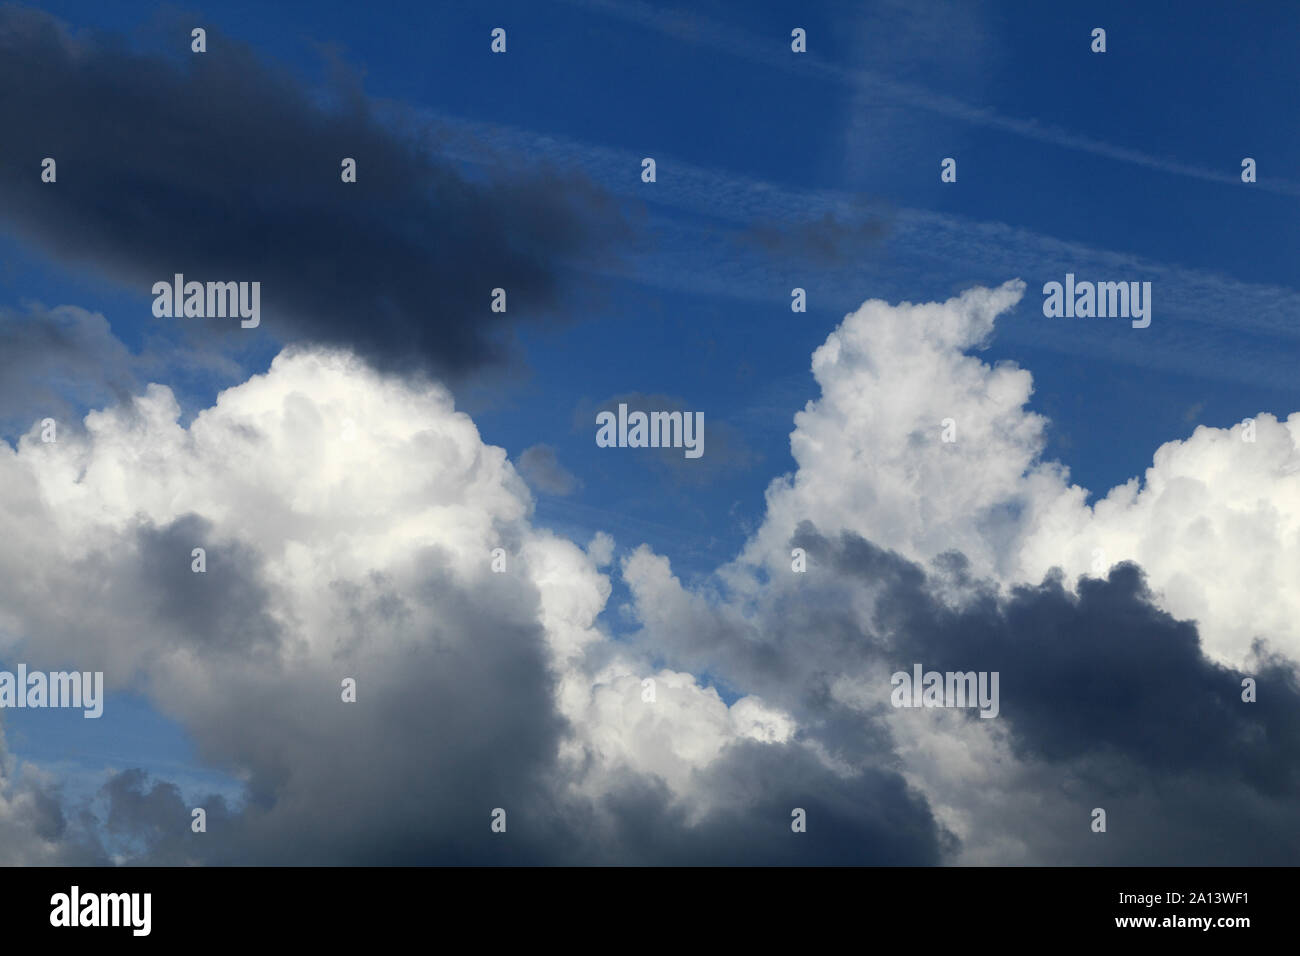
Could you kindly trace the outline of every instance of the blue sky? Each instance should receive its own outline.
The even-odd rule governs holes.
[[[601,529],[614,535],[621,553],[647,541],[689,580],[728,561],[762,519],[767,483],[795,467],[788,447],[793,415],[817,395],[809,355],[865,299],[932,301],[1022,277],[1029,290],[1011,314],[1001,318],[983,359],[1015,362],[1034,373],[1033,409],[1051,419],[1047,452],[1095,495],[1144,472],[1156,448],[1204,424],[1223,428],[1263,411],[1283,416],[1300,406],[1295,250],[1300,248],[1300,70],[1293,50],[1300,9],[1290,5],[1078,3],[694,3],[682,8],[620,1],[375,4],[189,2],[177,18],[233,37],[313,87],[325,84],[330,56],[362,74],[366,95],[411,111],[443,132],[449,153],[472,174],[484,148],[521,164],[580,170],[636,214],[633,240],[613,262],[583,276],[583,292],[557,326],[519,328],[517,364],[455,388],[485,439],[516,458],[533,444],[548,444],[580,485],[567,496],[536,491],[536,522],[582,542]],[[62,260],[0,223],[0,308],[71,304],[101,313],[132,352],[165,355],[173,334],[150,315],[150,292]],[[717,463],[704,475],[593,447],[595,405],[627,393],[671,396],[705,413]],[[210,787],[213,779],[180,732],[142,700],[122,698],[66,758],[84,767],[139,765]],[[1072,271],[1081,278],[1153,281],[1152,326],[1139,332],[1122,321],[1069,322],[1043,318],[1041,286]],[[187,50],[188,41],[146,6],[51,2],[40,5],[78,31],[107,30],[142,51]],[[280,346],[268,321],[222,371],[161,366],[144,380],[169,379],[189,414],[210,404],[216,392],[265,369]],[[53,761],[71,740],[55,723],[16,713],[5,718],[13,751]],[[508,54],[489,53],[489,30],[508,30]],[[807,29],[808,54],[790,52],[791,28]],[[790,312],[790,289],[807,289],[808,312]],[[640,159],[656,158],[657,183],[640,182]],[[939,181],[942,158],[957,159],[957,183]],[[621,583],[605,619],[620,633]],[[1107,29],[1107,52],[1089,51],[1092,28]],[[1258,183],[1239,180],[1245,156],[1258,161]],[[31,424],[8,422],[9,441]]]
[[[1212,3],[1132,10],[1128,4],[819,5],[812,11],[784,4],[701,4],[688,11],[701,25],[690,40],[675,32],[671,12],[633,4],[505,4],[357,10],[325,4],[192,6],[194,23],[209,23],[308,79],[321,77],[323,46],[363,73],[367,94],[417,107],[453,125],[505,127],[504,141],[527,147],[535,163],[598,146],[611,154],[588,165],[597,182],[646,205],[648,247],[568,329],[526,336],[527,376],[463,398],[488,440],[516,454],[539,439],[560,449],[560,461],[585,482],[571,502],[541,502],[542,515],[581,526],[583,506],[654,521],[655,512],[683,507],[709,566],[735,548],[769,478],[792,467],[787,448],[790,417],[813,393],[807,358],[841,317],[866,298],[923,300],[1020,275],[1034,290],[1073,267],[1083,279],[1094,260],[1073,250],[1113,255],[1136,275],[1155,264],[1216,280],[1290,291],[1300,172],[1287,164],[1300,148],[1294,123],[1295,65],[1286,38],[1300,13],[1277,7],[1234,17]],[[1263,409],[1283,413],[1295,405],[1294,338],[1235,334],[1251,319],[1249,297],[1206,302],[1186,293],[1175,303],[1158,281],[1153,326],[1144,335],[1116,337],[1114,329],[1044,328],[1037,295],[1026,296],[1012,322],[1002,322],[987,357],[1017,361],[1035,374],[1035,407],[1054,421],[1052,454],[1094,493],[1142,472],[1156,446],[1203,423],[1224,426]],[[997,242],[972,236],[933,238],[928,227],[847,250],[837,268],[773,255],[737,240],[745,220],[724,221],[678,167],[780,193],[818,219],[826,205],[864,203],[884,219],[914,211],[1020,230],[1029,249],[1045,238],[1069,245],[1032,263],[998,269]],[[604,474],[572,420],[578,402],[634,391],[679,395],[713,419],[735,423],[761,462],[682,493],[633,460],[619,474]],[[88,282],[82,270],[64,270],[8,241],[4,287],[9,302],[75,303],[104,312],[120,338],[138,348],[153,322],[141,290]],[[151,9],[53,3],[44,6],[73,25],[131,34],[140,45],[161,42]],[[1215,173],[1226,181],[1207,181],[1061,144],[1067,136]],[[1059,131],[1036,139],[952,114],[963,110]],[[901,85],[928,110],[852,80],[857,71]],[[788,47],[792,24],[808,30],[810,69]],[[508,29],[509,53],[493,57],[484,38],[498,24]],[[787,290],[797,285],[809,290],[809,313],[791,314]],[[1258,160],[1261,181],[1251,186],[1237,181],[1242,156]],[[638,157],[657,157],[658,183],[640,184]],[[1088,34],[1098,24],[1108,29],[1108,52],[1091,54]],[[939,159],[958,159],[958,183],[939,182]],[[758,202],[775,219],[787,206]]]

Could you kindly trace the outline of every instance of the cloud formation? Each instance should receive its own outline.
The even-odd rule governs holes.
[[[642,628],[636,641],[674,666],[705,673],[777,705],[828,754],[849,768],[897,762],[954,840],[956,861],[986,863],[1248,863],[1294,861],[1297,725],[1296,633],[1288,615],[1295,597],[1270,571],[1259,590],[1252,584],[1263,566],[1296,567],[1295,425],[1260,415],[1256,443],[1240,442],[1240,430],[1203,429],[1158,451],[1144,487],[1134,480],[1091,507],[1061,465],[1041,459],[1046,421],[1026,407],[1033,388],[1029,373],[1008,363],[992,368],[971,355],[1024,290],[1014,281],[995,290],[974,289],[945,303],[891,305],[871,300],[847,318],[812,358],[821,395],[796,416],[790,444],[799,469],[769,485],[766,519],[735,560],[702,585],[685,588],[665,558],[642,546],[621,566]],[[952,710],[896,710],[889,705],[890,674],[917,664],[933,670],[998,671],[1002,676],[1002,716],[989,722]],[[1088,830],[1090,810],[1108,807],[1122,837],[1107,842]],[[1241,699],[1247,676],[1273,697],[1269,708]],[[793,549],[805,551],[807,572],[794,570]],[[1255,597],[1254,607],[1240,607],[1242,591]],[[1107,550],[1099,561],[1090,549],[1100,541]],[[1184,612],[1197,595],[1195,622]]]
[[[474,179],[437,154],[426,133],[409,120],[404,127],[379,119],[375,107],[341,68],[325,96],[260,60],[248,47],[209,29],[207,53],[190,54],[188,25],[168,24],[177,46],[171,57],[136,52],[119,38],[72,34],[45,12],[7,5],[0,9],[0,86],[25,92],[0,99],[0,123],[19,148],[0,153],[0,215],[17,234],[65,262],[85,264],[148,295],[153,284],[180,273],[198,281],[261,281],[263,328],[278,342],[304,341],[348,347],[381,368],[452,375],[501,360],[508,354],[508,321],[554,316],[570,290],[573,264],[605,255],[622,230],[620,213],[610,199],[581,175],[495,165]],[[42,183],[39,172],[45,156],[57,160],[58,184]],[[494,288],[507,289],[507,313],[490,310]],[[340,181],[345,156],[357,161],[356,183]]]
[[[789,564],[786,543],[805,519],[824,533],[851,531],[923,564],[948,551],[960,551],[977,577],[989,576],[1005,585],[1037,583],[1055,566],[1072,582],[1080,575],[1103,575],[1118,562],[1135,561],[1145,570],[1158,605],[1177,618],[1196,620],[1210,655],[1224,663],[1241,664],[1260,637],[1295,659],[1300,658],[1300,593],[1288,583],[1300,579],[1300,412],[1283,421],[1265,412],[1255,417],[1250,437],[1242,424],[1228,429],[1199,427],[1185,440],[1170,441],[1155,451],[1151,469],[1087,505],[1088,491],[1070,483],[1067,467],[1042,457],[1048,421],[1028,407],[1034,386],[1030,372],[1007,361],[991,367],[973,354],[993,333],[995,320],[1020,301],[1025,284],[1014,280],[992,290],[977,287],[944,303],[892,305],[873,299],[848,316],[813,355],[812,368],[822,394],[797,414],[790,447],[799,469],[768,486],[766,522],[746,546],[738,564],[773,569]],[[746,587],[746,576],[726,572],[736,587]]]
[[[554,447],[546,444],[537,444],[525,449],[520,455],[518,461],[519,470],[530,484],[546,494],[562,496],[570,494],[580,486],[579,480],[560,464]]]
[[[771,483],[766,518],[735,560],[690,589],[673,576],[670,559],[637,546],[607,574],[616,544],[600,534],[584,549],[534,524],[532,496],[502,449],[487,445],[444,388],[383,374],[349,352],[291,349],[182,426],[176,399],[164,385],[86,416],[83,428],[47,445],[36,427],[1,453],[0,653],[42,668],[104,669],[110,689],[139,691],[190,733],[204,762],[247,781],[238,806],[210,797],[209,835],[189,835],[188,805],[173,785],[124,767],[103,791],[107,814],[63,800],[37,770],[0,787],[0,833],[20,860],[124,858],[171,863],[1246,863],[1294,861],[1300,737],[1295,635],[1264,607],[1243,624],[1217,589],[1232,589],[1247,543],[1284,567],[1291,551],[1293,426],[1259,416],[1254,444],[1209,428],[1158,452],[1148,478],[1091,506],[1060,465],[1040,460],[1045,420],[1029,411],[1030,373],[970,356],[1024,289],[1016,282],[925,305],[868,303],[847,318],[812,358],[821,395],[798,414],[791,444],[798,470]],[[1000,672],[1003,700],[995,721],[960,710],[891,708],[889,674],[912,667]],[[618,573],[629,589],[636,631],[616,638],[601,622]],[[1192,588],[1209,610],[1192,622],[1177,606]],[[1094,573],[1085,545],[1101,538],[1114,550]],[[1212,540],[1227,551],[1220,566],[1194,560]],[[1089,831],[1092,808],[1108,810],[1108,834]],[[490,832],[491,810],[507,810],[508,834]],[[192,571],[192,548],[206,548],[207,571]],[[345,677],[357,680],[357,703],[340,698]],[[807,834],[789,829],[796,808],[808,815]],[[1247,676],[1259,687],[1256,703],[1241,699]],[[1218,535],[1242,520],[1255,534]]]
[[[0,308],[0,428],[26,427],[37,410],[41,416],[66,420],[74,405],[127,401],[136,386],[135,359],[113,334],[105,317],[71,305],[52,309],[30,308],[22,312]]]
[[[596,565],[609,562],[613,541],[599,538],[588,552],[530,524],[532,498],[501,449],[487,446],[441,386],[418,387],[380,374],[344,352],[301,351],[277,357],[269,372],[223,393],[185,428],[169,389],[153,385],[131,404],[90,414],[83,431],[55,444],[43,444],[35,427],[14,448],[0,448],[0,532],[16,546],[5,551],[1,636],[4,653],[105,671],[108,687],[141,692],[192,735],[204,761],[247,781],[244,806],[209,808],[209,839],[189,833],[189,809],[171,784],[125,769],[106,789],[106,835],[140,861],[230,863],[818,861],[938,862],[942,837],[920,797],[887,767],[844,774],[798,739],[791,720],[752,695],[729,703],[687,673],[663,670],[595,626],[612,587]],[[791,845],[790,811],[818,807],[818,837]],[[507,810],[509,840],[490,832],[490,811]],[[341,681],[356,679],[357,703],[342,702]],[[192,570],[195,547],[206,548],[206,572]],[[506,554],[504,574],[491,569],[497,546]],[[735,783],[747,775],[764,785],[752,791]]]

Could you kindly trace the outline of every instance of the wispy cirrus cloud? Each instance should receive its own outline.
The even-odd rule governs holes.
[[[837,82],[875,100],[930,112],[979,127],[996,130],[1027,139],[1173,175],[1228,185],[1240,185],[1239,175],[1115,144],[1074,132],[1058,125],[1009,115],[881,73],[829,62],[810,52],[790,57],[786,38],[758,38],[732,22],[721,22],[687,10],[658,7],[639,0],[566,0],[571,3],[613,16],[691,43],[705,44],[731,55],[775,69]],[[1256,184],[1259,189],[1290,196],[1300,196],[1300,182],[1271,177]]]

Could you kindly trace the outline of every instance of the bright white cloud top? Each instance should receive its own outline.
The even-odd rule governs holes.
[[[479,845],[467,837],[492,805],[519,807],[540,847],[568,813],[606,814],[610,830],[626,825],[629,781],[640,781],[687,832],[762,801],[737,767],[762,768],[764,748],[855,786],[894,762],[799,717],[809,681],[825,681],[825,701],[873,721],[888,693],[888,661],[850,662],[816,632],[766,638],[790,630],[794,604],[841,608],[849,620],[870,621],[881,591],[790,568],[790,542],[804,521],[828,538],[849,531],[924,567],[954,549],[967,556],[972,574],[1009,590],[1062,568],[1068,581],[1127,560],[1141,564],[1160,608],[1198,623],[1208,655],[1230,666],[1248,662],[1254,638],[1300,659],[1300,412],[1283,422],[1261,413],[1251,443],[1241,431],[1204,428],[1159,448],[1149,471],[1089,507],[1061,464],[1042,460],[1046,420],[1029,410],[1031,373],[970,355],[1025,291],[1018,280],[932,304],[868,302],[844,320],[812,357],[821,394],[796,415],[791,443],[798,470],[771,483],[764,523],[706,590],[685,591],[666,558],[640,546],[619,562],[643,628],[632,643],[613,640],[597,622],[610,596],[614,541],[601,534],[585,549],[533,524],[532,495],[503,450],[486,444],[446,389],[383,376],[340,351],[287,350],[264,373],[223,392],[186,427],[170,389],[154,384],[132,403],[95,412],[47,444],[38,425],[0,456],[0,651],[36,666],[104,670],[110,688],[139,690],[192,734],[204,759],[249,781],[244,848],[272,835],[292,861],[345,858],[349,843],[382,849],[408,830],[432,829],[427,847],[471,860]],[[1003,732],[936,711],[922,724],[885,714],[903,776],[962,845],[962,860],[1042,862],[1053,817],[1006,810],[1026,788],[1045,786],[1040,765],[1013,756]],[[59,840],[15,825],[36,798],[13,782],[11,765],[0,820],[16,858],[60,860]],[[691,673],[700,662],[726,667],[746,695],[730,705]],[[446,781],[460,781],[488,806],[459,807]],[[170,860],[190,860],[199,850],[182,841],[155,851]],[[338,705],[341,678],[357,678],[359,705]],[[191,548],[207,550],[207,572],[191,571]],[[492,549],[505,549],[507,573],[492,572]],[[962,592],[934,583],[945,601],[961,604]],[[763,668],[755,664],[755,647],[772,652]]]

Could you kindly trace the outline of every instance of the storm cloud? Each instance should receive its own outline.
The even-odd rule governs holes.
[[[1253,666],[1242,671],[1206,657],[1195,626],[1157,608],[1139,566],[1127,562],[1067,589],[1060,573],[1006,592],[971,575],[969,564],[959,553],[947,553],[928,570],[849,531],[827,537],[806,521],[789,543],[807,554],[808,571],[772,581],[751,609],[682,591],[644,551],[625,566],[645,625],[640,640],[666,654],[670,665],[709,673],[785,709],[823,749],[853,766],[902,766],[936,811],[951,801],[970,817],[983,842],[1024,841],[1028,859],[1008,853],[984,862],[1241,865],[1292,862],[1299,852],[1300,676],[1295,663],[1257,644]],[[1000,714],[987,721],[974,709],[911,709],[891,707],[891,674],[917,665],[936,672],[997,672],[1000,676]],[[1089,814],[1096,806],[1107,810],[1116,839],[1091,832]],[[966,777],[964,788],[946,793],[938,779],[951,771]],[[962,767],[986,759],[978,787]],[[1242,699],[1245,679],[1255,680],[1257,701]],[[945,756],[927,769],[930,749]]]
[[[454,375],[509,357],[509,320],[555,317],[575,287],[576,265],[607,253],[623,228],[619,211],[608,197],[577,173],[505,163],[472,175],[437,156],[435,140],[413,120],[391,117],[362,93],[355,78],[338,68],[326,96],[260,59],[251,49],[209,28],[206,54],[191,54],[188,25],[167,24],[176,46],[168,53],[135,51],[120,36],[75,35],[44,12],[9,6],[0,9],[0,115],[8,146],[0,154],[0,218],[14,233],[66,264],[89,266],[146,294],[178,272],[195,281],[261,281],[262,328],[277,340],[346,345],[382,369]],[[57,183],[41,182],[41,163],[46,156],[57,161]],[[343,158],[357,161],[357,182],[341,182]],[[491,312],[492,289],[507,291],[506,313]]]

